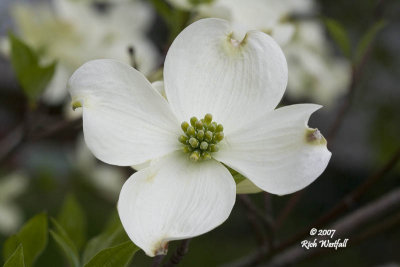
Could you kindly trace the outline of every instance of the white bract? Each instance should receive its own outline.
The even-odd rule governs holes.
[[[313,104],[296,105],[275,109],[285,91],[288,75],[285,57],[276,42],[266,34],[258,31],[250,31],[242,35],[233,30],[228,22],[220,19],[205,19],[194,23],[181,32],[168,51],[164,69],[165,99],[146,79],[143,75],[128,65],[112,60],[97,60],[88,62],[78,69],[69,80],[69,88],[74,106],[83,108],[83,130],[86,143],[95,156],[106,163],[123,166],[141,165],[140,170],[132,175],[125,183],[119,196],[118,209],[122,223],[130,238],[150,256],[166,253],[168,241],[183,239],[203,234],[218,226],[228,218],[235,201],[235,183],[230,170],[242,174],[263,190],[278,195],[288,194],[304,188],[316,179],[326,168],[331,155],[326,146],[326,141],[316,129],[310,129],[306,124],[310,115],[321,107]]]
[[[131,0],[105,1],[99,2],[91,0],[53,0],[49,3],[32,5],[17,3],[11,8],[18,35],[33,48],[40,52],[41,58],[46,62],[57,61],[56,71],[43,96],[45,101],[50,104],[60,104],[67,96],[66,84],[73,71],[85,62],[95,59],[104,58],[112,58],[130,64],[132,59],[128,52],[128,47],[133,47],[135,51],[134,61],[140,71],[147,75],[154,71],[158,63],[158,54],[156,48],[145,35],[153,20],[153,12],[148,4],[139,0]],[[3,44],[3,50],[7,51]]]
[[[198,14],[197,18],[202,17],[217,17],[226,19],[232,23],[251,29],[255,29],[269,33],[282,48],[287,60],[289,67],[288,97],[294,100],[299,99],[311,99],[325,105],[332,105],[339,96],[343,94],[350,80],[351,67],[349,62],[343,58],[334,56],[320,20],[316,19],[317,15],[317,4],[312,0],[199,0],[167,0],[172,4],[178,7],[193,11]],[[307,19],[292,19],[293,14]]]

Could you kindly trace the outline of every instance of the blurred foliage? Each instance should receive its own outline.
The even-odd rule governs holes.
[[[52,63],[47,65],[40,64],[40,59],[38,55],[26,44],[20,39],[10,33],[9,37],[11,49],[11,62],[17,78],[25,94],[29,101],[32,105],[36,102],[41,95],[54,74],[56,63]]]
[[[23,255],[25,266],[32,266],[35,261],[45,248],[47,244],[47,240],[48,236],[47,229],[48,225],[47,220],[47,215],[44,213],[37,215],[28,221],[17,234],[10,237],[4,244],[3,253],[4,259],[8,259],[10,257],[18,250],[22,251],[21,246],[23,250]]]
[[[23,267],[25,266],[24,259],[23,248],[21,243],[16,250],[14,252],[7,260],[4,265],[4,267]]]
[[[53,225],[54,225],[54,229],[49,231],[51,232],[50,233],[53,238],[58,245],[61,250],[64,254],[70,266],[75,267],[79,267],[80,265],[79,256],[78,251],[75,245],[68,235],[66,231],[56,220],[52,218],[51,220]]]
[[[68,195],[65,200],[57,219],[60,224],[66,232],[73,242],[76,248],[79,249],[82,247],[86,240],[86,215],[84,211],[73,195]]]
[[[371,42],[373,42],[377,34],[385,27],[386,23],[385,21],[381,20],[372,25],[372,27],[368,30],[366,32],[359,42],[357,46],[354,60],[355,64],[357,64],[361,63],[362,58],[365,53],[366,53],[369,46],[370,46]]]
[[[343,54],[349,59],[351,58],[351,54],[352,54],[351,50],[351,46],[348,34],[343,26],[338,21],[331,19],[324,19],[327,29],[332,37],[333,39],[340,48]]]

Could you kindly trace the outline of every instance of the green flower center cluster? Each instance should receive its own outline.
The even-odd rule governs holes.
[[[212,121],[212,114],[206,114],[204,118],[199,120],[195,117],[190,118],[190,125],[187,121],[182,122],[181,127],[184,133],[183,135],[179,136],[178,140],[183,144],[183,151],[189,155],[189,159],[193,161],[208,160],[212,158],[212,153],[218,151],[218,147],[217,144],[224,138],[223,127],[222,125]]]

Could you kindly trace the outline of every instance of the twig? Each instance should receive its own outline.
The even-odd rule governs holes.
[[[319,219],[313,224],[317,226],[322,225],[334,218],[351,207],[369,188],[392,169],[400,159],[400,147],[393,156],[385,166],[377,172],[369,177],[359,186],[349,194],[345,197],[333,208],[328,212],[319,218]]]
[[[63,121],[44,129],[40,131],[35,128],[39,128],[37,124],[30,126],[32,124],[30,119],[25,120],[12,131],[1,141],[0,146],[0,165],[5,161],[23,145],[28,142],[35,141],[49,137],[64,131],[72,127],[81,127],[81,118],[70,121]]]
[[[249,210],[255,214],[264,222],[266,226],[272,228],[273,226],[273,220],[270,216],[263,213],[259,208],[254,205],[248,195],[242,194],[239,195],[239,198]]]
[[[1,141],[0,146],[0,164],[2,164],[10,155],[14,153],[23,142],[25,137],[25,125],[26,124],[22,123],[19,125],[13,130]]]
[[[80,129],[82,126],[82,122],[81,118],[80,118],[72,120],[62,121],[51,126],[42,131],[38,134],[33,134],[28,137],[29,141],[35,141],[49,137],[59,133],[62,132],[67,129],[72,128]]]
[[[263,226],[257,218],[255,214],[247,209],[246,210],[247,218],[250,224],[251,225],[255,235],[258,247],[262,247],[266,245],[268,240],[268,239],[265,234],[264,228]]]
[[[191,239],[185,239],[187,240],[183,240],[180,245],[175,252],[170,258],[168,263],[164,264],[164,267],[172,267],[178,265],[183,258],[187,253],[189,248],[189,244]]]
[[[156,256],[153,261],[151,267],[157,267],[161,266],[161,264],[165,256],[166,255],[158,255],[160,256]]]
[[[345,100],[339,110],[332,125],[328,131],[327,138],[328,144],[332,145],[333,140],[341,126],[344,120],[346,115],[350,108],[352,103],[355,90],[358,84],[367,61],[371,53],[374,41],[369,43],[367,48],[361,58],[358,64],[352,66],[351,76],[351,80],[349,85],[347,89],[347,96]]]
[[[277,217],[274,227],[275,231],[279,230],[283,224],[284,222],[289,216],[292,211],[299,201],[305,190],[301,190],[293,194],[291,197],[287,202],[285,206],[278,216]]]
[[[388,162],[382,168],[365,180],[365,182],[359,186],[350,193],[344,198],[333,208],[324,215],[320,217],[317,221],[293,236],[289,239],[281,243],[275,244],[275,251],[281,251],[291,246],[303,238],[307,237],[311,228],[315,227],[318,228],[322,224],[316,224],[335,218],[343,212],[350,208],[352,204],[356,201],[376,182],[389,172],[396,164],[400,158],[400,147],[399,149]],[[251,262],[252,263],[258,259],[267,255],[268,251],[266,249],[263,255],[259,256],[259,252],[254,252],[242,258],[237,261],[230,263],[229,266],[252,266]]]
[[[264,196],[264,200],[265,212],[269,218],[273,218],[273,212],[272,201],[272,197],[273,195],[267,192],[263,192]]]
[[[400,212],[398,212],[398,213],[372,226],[358,235],[354,238],[353,238],[351,243],[354,244],[360,243],[362,241],[366,239],[374,236],[381,232],[385,231],[400,224]]]
[[[220,267],[241,267],[254,266],[258,264],[263,258],[264,256],[268,254],[269,250],[268,247],[260,247],[258,251],[237,260],[236,261],[225,264],[224,264]]]
[[[248,195],[243,194],[239,194],[239,198],[244,204],[247,208],[248,210],[261,219],[261,221],[265,224],[265,228],[267,231],[267,240],[269,248],[269,250],[273,250],[275,246],[274,243],[274,231],[273,226],[274,228],[274,223],[272,217],[268,214],[263,213],[259,208],[255,206],[251,200]]]
[[[400,207],[400,188],[397,188],[379,199],[353,212],[329,227],[336,230],[335,236],[343,237],[367,223],[378,218],[386,213],[390,212],[392,210]],[[281,253],[276,255],[269,263],[262,266],[269,267],[287,266],[298,262],[320,252],[321,248],[319,247],[308,250],[303,248],[298,244]],[[351,240],[349,242],[351,245]]]

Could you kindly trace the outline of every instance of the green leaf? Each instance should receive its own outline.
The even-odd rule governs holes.
[[[331,19],[324,19],[325,24],[329,33],[334,41],[338,45],[345,57],[350,58],[351,56],[351,47],[349,37],[347,32],[343,26],[343,25],[338,22],[338,21]]]
[[[87,263],[94,256],[101,251],[110,247],[112,247],[122,243],[128,241],[129,239],[125,232],[119,219],[118,214],[115,215],[117,216],[113,216],[113,222],[109,224],[103,232],[89,241],[84,251],[83,256],[83,263]]]
[[[386,26],[386,22],[383,20],[376,22],[364,35],[358,44],[356,49],[356,53],[354,59],[355,66],[356,65],[358,65],[364,56],[368,49],[370,45],[374,40],[377,34]]]
[[[46,247],[48,238],[47,233],[48,226],[47,215],[44,213],[42,213],[37,215],[28,221],[21,229],[16,235],[12,236],[5,242],[3,250],[4,259],[8,259],[21,243],[24,250],[24,257],[26,266],[31,266],[37,258],[43,251]]]
[[[214,0],[189,0],[187,1],[193,5],[209,4],[210,4],[214,2]]]
[[[73,242],[68,235],[68,234],[58,222],[53,218],[51,218],[51,221],[54,227],[54,229],[49,232],[61,250],[64,254],[70,265],[71,266],[75,267],[79,267],[80,265],[78,250],[76,248]]]
[[[133,256],[139,249],[137,246],[130,241],[127,241],[117,246],[105,249],[100,252],[87,263],[84,267],[120,267],[127,266]]]
[[[17,78],[19,83],[23,89],[25,94],[28,98],[31,103],[36,102],[50,81],[54,73],[56,64],[55,62],[51,64],[43,66],[40,65],[38,56],[32,49],[21,40],[12,34],[10,32],[9,36],[11,48],[11,62]]]
[[[80,205],[76,199],[73,195],[68,195],[65,199],[63,205],[59,214],[58,215],[57,220],[69,237],[73,242],[78,250],[82,247],[86,240],[86,225],[87,225],[85,213]]]
[[[7,260],[16,250],[21,243],[17,235],[18,234],[16,234],[11,236],[4,242],[3,247],[3,256],[4,260]]]
[[[15,251],[8,259],[5,263],[3,267],[25,267],[23,249],[22,244],[20,244]]]

